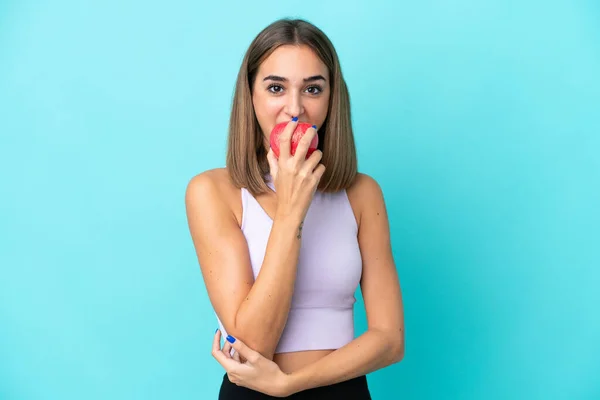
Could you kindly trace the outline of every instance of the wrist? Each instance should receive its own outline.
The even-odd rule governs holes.
[[[278,211],[275,215],[273,220],[274,224],[286,230],[289,229],[295,233],[298,233],[298,229],[302,227],[304,220],[304,216],[297,213],[279,213]]]
[[[274,216],[274,220],[297,227],[303,220],[303,215],[295,211],[289,210],[284,210],[278,207],[276,211]]]
[[[287,374],[285,374],[284,385],[284,389],[286,396],[290,396],[298,392],[305,390],[303,377],[299,370],[295,372]]]
[[[280,376],[272,381],[273,385],[272,390],[266,394],[276,397],[283,397],[287,398],[296,392],[293,391],[293,385],[290,378],[291,378],[289,374],[280,371]]]

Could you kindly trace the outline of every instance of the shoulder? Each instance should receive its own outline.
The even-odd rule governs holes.
[[[372,177],[366,174],[362,173],[358,173],[351,186],[347,189],[348,197],[353,198],[358,201],[359,200],[364,201],[383,196],[381,188],[377,181]]]
[[[204,196],[211,198],[215,196],[220,197],[222,193],[227,191],[227,186],[231,185],[230,179],[226,169],[224,168],[218,168],[205,171],[192,177],[188,183],[186,190],[186,200],[191,199],[200,198]]]
[[[239,201],[239,189],[235,187],[226,168],[217,168],[205,171],[196,175],[191,178],[187,185],[185,193],[185,201],[188,211],[200,207],[207,207],[211,209],[229,213],[237,216],[237,209],[241,207],[241,201]]]
[[[360,227],[362,218],[370,211],[379,209],[384,206],[384,202],[382,190],[378,182],[372,177],[363,173],[358,173],[351,186],[346,190],[349,201],[353,210],[359,226]]]

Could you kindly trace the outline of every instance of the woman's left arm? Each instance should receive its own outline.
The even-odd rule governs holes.
[[[351,342],[314,363],[290,374],[290,383],[292,392],[333,384],[366,374],[403,360],[405,344],[403,306],[400,285],[392,253],[389,224],[383,193],[376,181],[364,174],[360,174],[354,184],[348,191],[348,196],[357,216],[359,226],[358,237],[363,265],[361,288],[367,315],[368,330]],[[325,335],[336,335],[335,331],[321,333]]]

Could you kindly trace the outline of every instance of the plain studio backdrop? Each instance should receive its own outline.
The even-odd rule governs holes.
[[[360,170],[373,176],[382,186],[388,206],[394,251],[405,301],[406,355],[402,362],[368,376],[374,399],[600,399],[600,24],[599,1],[500,1],[496,0],[239,2],[161,1],[4,1],[0,10],[0,400],[61,399],[215,399],[224,370],[209,354],[217,322],[204,288],[185,218],[184,193],[189,178],[204,170],[223,166],[229,113],[236,75],[247,46],[260,30],[280,17],[303,17],[323,29],[336,46],[350,91]],[[357,292],[356,334],[367,328],[362,299]]]

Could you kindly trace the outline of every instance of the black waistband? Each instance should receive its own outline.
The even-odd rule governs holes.
[[[331,385],[309,389],[287,397],[287,399],[300,400],[334,400],[338,399],[349,400],[371,400],[366,376],[364,375],[345,381]],[[263,400],[280,399],[243,387],[235,385],[229,381],[227,374],[224,375],[219,395],[219,400]]]

